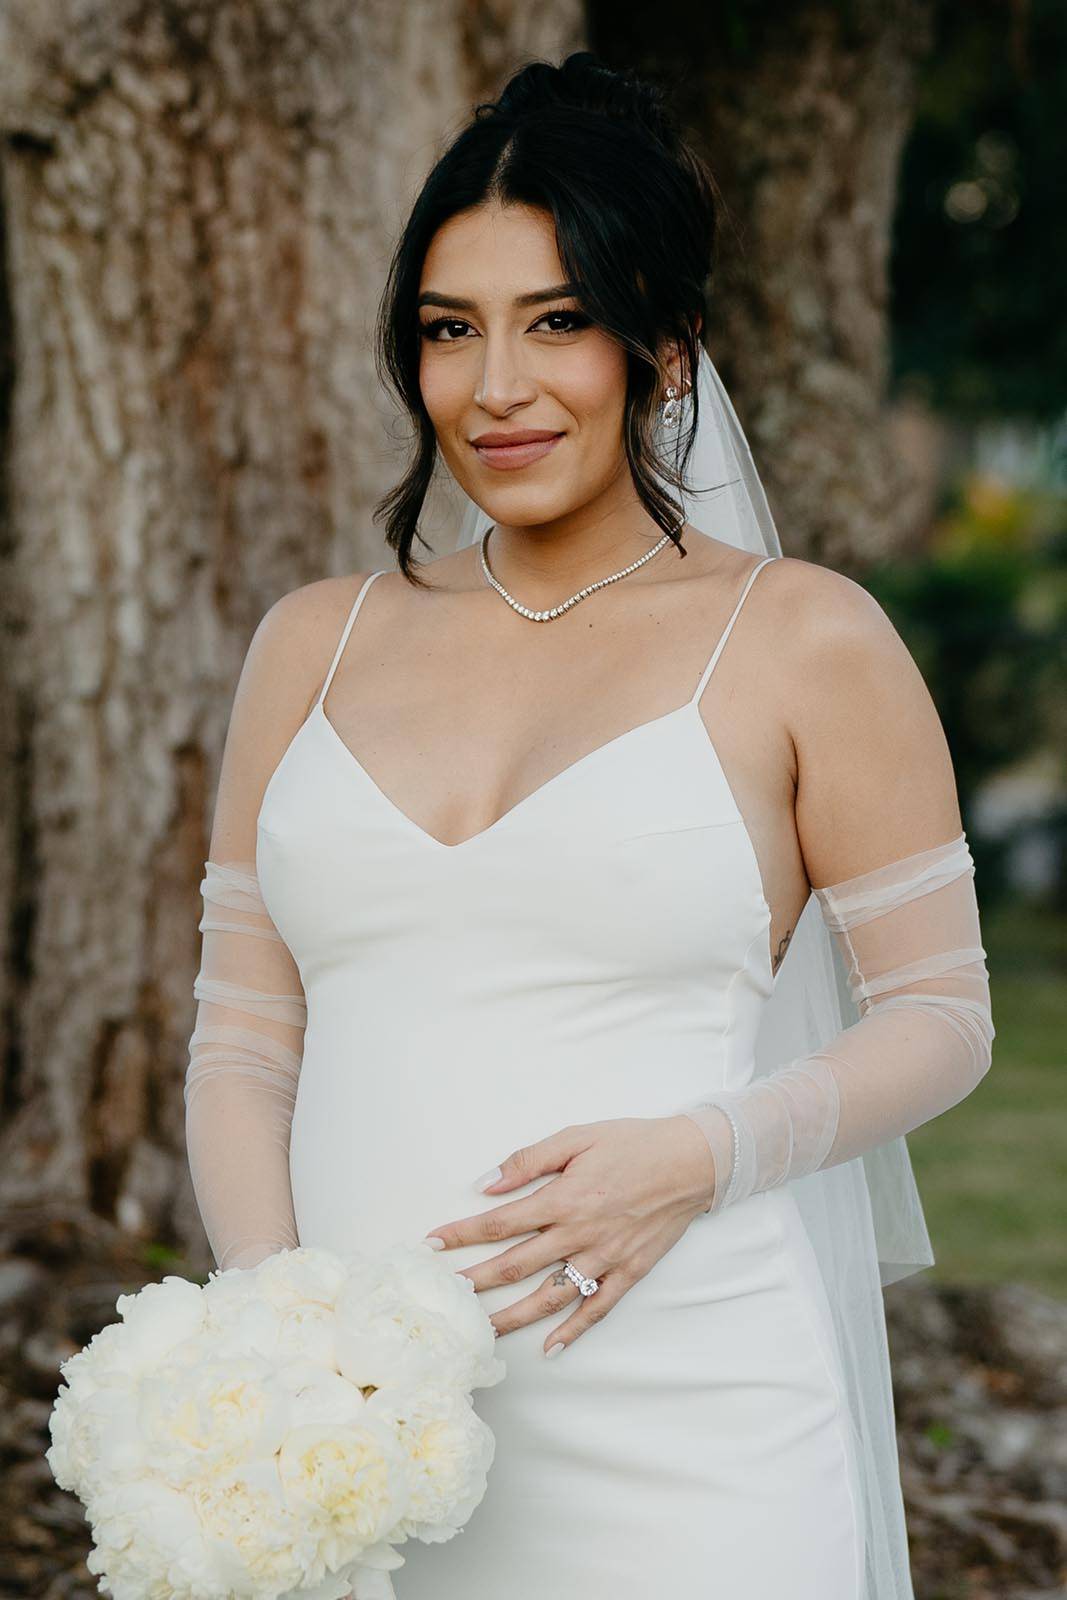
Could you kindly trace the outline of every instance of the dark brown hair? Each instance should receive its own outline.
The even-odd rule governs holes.
[[[664,373],[656,361],[664,345],[676,344],[682,352],[683,372],[695,373],[715,244],[716,208],[712,175],[681,134],[661,88],[634,73],[610,69],[589,51],[571,53],[559,66],[537,60],[515,73],[495,102],[480,104],[426,177],[395,249],[378,313],[375,356],[381,381],[391,388],[414,425],[414,456],[405,475],[374,509],[406,579],[422,586],[411,552],[415,538],[431,550],[417,525],[437,459],[436,433],[422,401],[419,383],[420,337],[417,301],[424,259],[436,231],[452,216],[487,202],[526,204],[552,216],[560,261],[586,315],[628,351],[624,446],[637,495],[655,522],[681,547],[682,508],[669,491],[681,489],[697,423],[697,393],[693,390],[690,426],[679,430],[669,460],[656,446],[654,431]]]

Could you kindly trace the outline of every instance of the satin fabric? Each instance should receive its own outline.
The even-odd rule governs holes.
[[[690,700],[589,752],[469,840],[446,846],[399,810],[342,741],[324,711],[325,694],[374,573],[358,593],[318,700],[269,780],[258,818],[256,864],[265,907],[297,963],[309,1011],[288,1156],[300,1243],[371,1250],[421,1238],[434,1226],[502,1203],[473,1189],[474,1179],[511,1149],[579,1121],[669,1115],[713,1086],[739,1087],[750,1079],[759,1018],[773,991],[768,913],[753,847],[699,710],[700,697],[762,563],[756,564]],[[474,1399],[498,1441],[487,1494],[462,1532],[444,1545],[406,1544],[392,1581],[399,1600],[571,1600],[740,1595],[766,1600],[861,1600],[864,1553],[857,1470],[839,1350],[817,1262],[791,1193],[786,1188],[752,1195],[718,1216],[702,1216],[598,1324],[552,1361],[544,1357],[545,1318],[500,1339],[507,1378]],[[547,1274],[481,1292],[488,1313],[516,1302]],[[502,1252],[512,1241],[450,1251],[455,1269]]]

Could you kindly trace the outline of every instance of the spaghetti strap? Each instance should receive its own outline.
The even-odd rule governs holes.
[[[350,610],[328,671],[316,701],[316,706],[321,706],[329,687],[364,597],[372,582],[387,569],[377,569],[369,574],[360,588]]]
[[[691,703],[699,701],[746,597],[752,584],[761,568],[777,557],[767,556],[752,568],[746,580],[733,611],[702,674]]]

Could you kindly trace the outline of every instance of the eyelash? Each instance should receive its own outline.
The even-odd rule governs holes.
[[[540,322],[552,317],[568,319],[573,326],[564,329],[548,329],[551,336],[561,336],[591,325],[591,318],[579,311],[565,309],[544,314],[536,320]],[[443,316],[420,323],[421,336],[433,342],[462,342],[462,339],[441,340],[436,337],[436,330],[449,325],[469,326],[461,318]]]

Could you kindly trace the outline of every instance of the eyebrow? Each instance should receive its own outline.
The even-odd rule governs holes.
[[[515,297],[513,303],[517,307],[530,306],[566,296],[573,296],[577,294],[577,286],[572,283],[563,283],[548,288],[532,291]],[[417,307],[432,304],[458,310],[477,310],[477,302],[473,299],[444,295],[431,290],[418,295]]]

